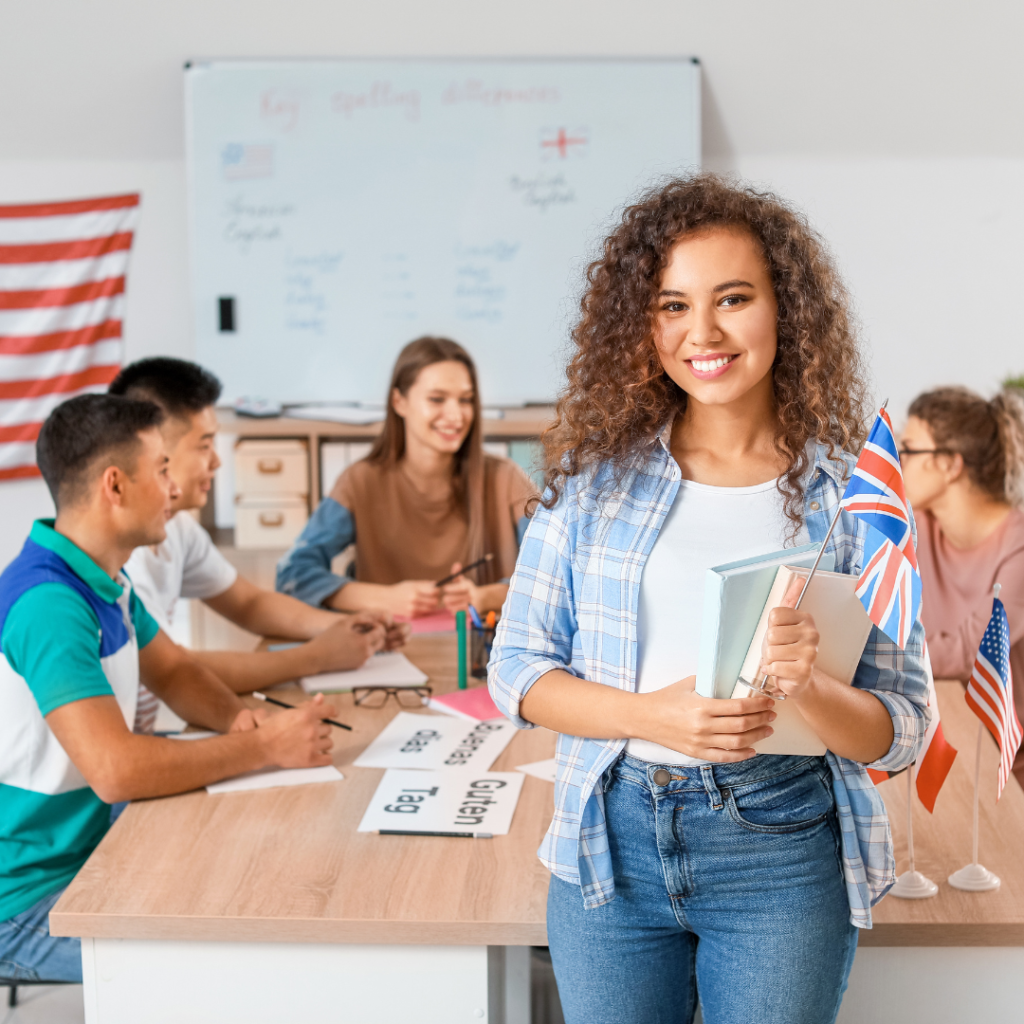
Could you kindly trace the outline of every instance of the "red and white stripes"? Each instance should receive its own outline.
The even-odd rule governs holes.
[[[35,475],[35,441],[43,421],[57,404],[78,394],[105,390],[120,368],[126,270],[139,210],[139,194],[85,200],[0,207],[0,480]]]

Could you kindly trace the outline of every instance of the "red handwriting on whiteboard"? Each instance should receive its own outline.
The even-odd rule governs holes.
[[[578,130],[573,133],[567,132],[565,128],[560,128],[555,132],[546,132],[542,134],[541,149],[545,155],[552,155],[556,152],[562,160],[569,155],[570,150],[576,153],[583,153],[589,141],[585,130]]]
[[[561,99],[559,88],[548,86],[533,86],[512,88],[499,86],[486,86],[481,80],[468,79],[461,83],[453,83],[446,88],[442,94],[442,104],[476,103],[484,106],[495,107],[510,104],[556,103]]]
[[[295,128],[298,122],[300,110],[300,102],[296,93],[273,89],[265,91],[261,96],[260,105],[260,115],[263,120],[279,130],[285,132],[290,132]]]
[[[397,109],[403,112],[406,119],[410,121],[418,121],[420,114],[420,93],[415,90],[398,91],[389,81],[379,81],[373,83],[368,90],[361,92],[338,91],[331,96],[331,108],[334,112],[352,118],[357,112],[390,109]]]

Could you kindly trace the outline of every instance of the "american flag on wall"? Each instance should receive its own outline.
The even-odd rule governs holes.
[[[80,393],[104,391],[119,371],[122,355],[122,325],[127,264],[139,212],[140,195],[132,194],[77,201],[0,206],[0,480],[39,475],[35,463],[35,441],[43,421],[57,404]]]

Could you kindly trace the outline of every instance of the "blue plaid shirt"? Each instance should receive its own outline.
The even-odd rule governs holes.
[[[581,678],[626,690],[636,689],[637,621],[640,582],[645,563],[678,492],[681,472],[668,450],[664,432],[617,485],[607,464],[570,479],[553,510],[539,508],[527,529],[498,630],[489,667],[489,690],[500,709],[520,728],[534,727],[519,714],[521,700],[536,680],[553,669],[567,670]],[[580,885],[586,907],[596,907],[614,898],[614,883],[601,784],[602,773],[622,754],[626,741],[558,736],[554,817],[537,855],[560,879]],[[843,869],[854,926],[871,928],[871,908],[895,881],[891,834],[884,805],[863,764],[827,753],[841,833]],[[904,651],[873,627],[853,682],[876,696],[891,714],[895,736],[888,752],[869,767],[890,772],[910,766],[919,754],[929,718],[923,628],[917,621]],[[805,489],[806,524],[812,541],[823,540],[855,459],[844,455],[845,465],[829,461],[826,447],[818,445]],[[866,526],[844,511],[826,549],[834,554],[836,571],[860,575]]]

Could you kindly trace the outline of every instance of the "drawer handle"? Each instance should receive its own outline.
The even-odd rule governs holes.
[[[278,527],[283,525],[285,517],[283,512],[261,512],[258,518],[261,525],[267,527]]]
[[[257,463],[258,472],[266,474],[274,474],[282,472],[284,465],[283,460],[279,458],[260,458]]]

